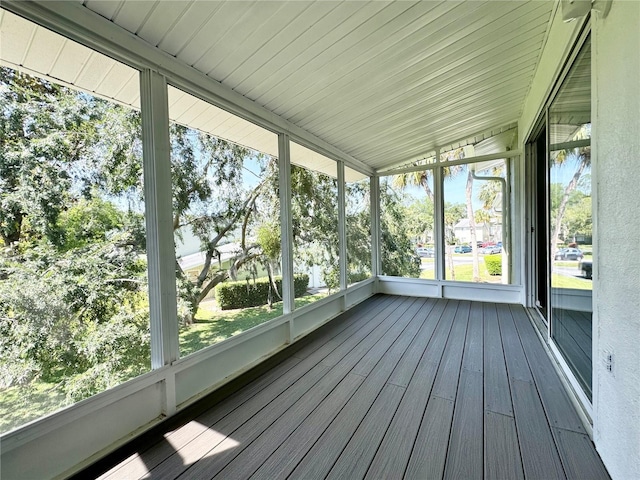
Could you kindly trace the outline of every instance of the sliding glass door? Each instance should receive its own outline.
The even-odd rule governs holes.
[[[534,142],[536,187],[534,191],[536,213],[534,217],[536,225],[534,241],[536,254],[534,264],[537,274],[536,304],[548,324],[553,343],[586,396],[591,400],[592,354],[592,274],[593,267],[592,240],[591,164],[591,50],[588,36],[573,61],[556,94],[548,105],[544,126]]]

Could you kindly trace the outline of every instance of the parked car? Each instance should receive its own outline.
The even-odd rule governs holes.
[[[425,247],[420,247],[416,248],[416,254],[420,257],[434,257],[434,250],[433,248]]]
[[[578,266],[579,269],[582,273],[585,278],[590,279],[592,278],[592,260],[588,260],[584,258],[582,258],[579,263]]]
[[[468,245],[459,245],[455,247],[454,252],[457,253],[469,253],[472,251],[472,247]]]
[[[576,248],[564,248],[558,251],[557,251],[554,257],[555,260],[581,260],[584,256],[582,251]]]
[[[484,248],[483,251],[486,254],[498,254],[502,252],[502,248],[501,245],[492,245],[494,246],[489,246]]]

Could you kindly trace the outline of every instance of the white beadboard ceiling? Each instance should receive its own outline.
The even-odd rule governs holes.
[[[378,170],[425,157],[437,148],[489,132],[509,130],[518,119],[540,57],[556,2],[552,0],[514,1],[296,1],[188,1],[83,0],[83,6],[224,85]],[[136,72],[102,55],[79,48],[74,44],[36,26],[13,28],[22,20],[0,9],[2,34],[1,62],[65,81],[78,87],[135,106],[140,104]],[[226,129],[225,137],[273,154],[276,143],[272,134],[229,115],[217,108],[205,112],[197,101],[180,109],[182,117]],[[177,91],[169,95],[174,101],[182,92]]]

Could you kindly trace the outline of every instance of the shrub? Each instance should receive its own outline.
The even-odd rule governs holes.
[[[485,264],[489,275],[501,275],[502,265],[502,254],[494,254],[492,255],[485,255],[484,258]]]
[[[252,280],[219,283],[215,288],[215,296],[219,307],[223,310],[252,307],[267,304],[269,285],[268,277]],[[306,293],[309,281],[308,274],[294,275],[294,294],[296,298]],[[282,278],[276,278],[275,281],[279,295],[282,291]]]
[[[367,279],[371,277],[371,274],[366,272],[355,272],[353,273],[349,273],[348,277],[349,279],[349,283],[352,284],[360,282]]]

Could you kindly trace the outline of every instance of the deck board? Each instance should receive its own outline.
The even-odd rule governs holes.
[[[490,479],[509,479],[516,480],[525,478],[522,466],[520,450],[518,446],[518,442],[515,421],[513,417],[489,411],[485,411],[485,432],[484,465],[485,478]]]
[[[463,369],[460,378],[450,439],[444,478],[453,480],[460,479],[474,480],[483,478],[483,408],[482,403],[476,400],[483,396],[483,378],[480,372]]]
[[[510,308],[529,364],[542,401],[543,407],[552,427],[558,427],[584,434],[586,431],[578,415],[567,394],[547,352],[544,348],[525,312],[521,307],[511,306]]]
[[[255,479],[342,478],[473,479],[608,478],[607,473],[526,313],[522,307],[475,302],[378,295],[321,328],[291,349],[291,355],[184,423],[167,430],[133,454],[115,463],[99,478],[191,478],[206,479],[251,478]]]
[[[504,357],[503,348],[495,304],[484,304],[484,392],[485,410],[504,415],[513,416],[513,412],[508,379]]]

